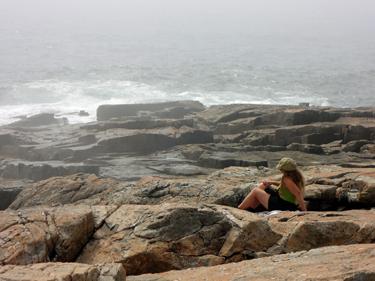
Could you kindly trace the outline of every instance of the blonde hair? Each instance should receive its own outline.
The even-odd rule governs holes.
[[[305,181],[304,177],[299,169],[296,169],[292,171],[284,171],[284,172],[281,179],[281,183],[283,183],[284,179],[287,177],[291,178],[292,180],[303,194],[304,190],[305,190]],[[283,188],[281,188],[281,192],[283,192]]]

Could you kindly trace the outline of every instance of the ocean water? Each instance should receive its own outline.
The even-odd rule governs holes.
[[[13,122],[16,116],[29,116],[43,112],[54,113],[58,116],[67,117],[70,123],[90,122],[96,120],[96,110],[98,105],[192,99],[207,105],[239,103],[272,104],[297,104],[304,102],[319,106],[350,107],[375,106],[375,16],[375,2],[368,0],[353,1],[343,0],[311,1],[283,0],[246,1],[242,0],[202,0],[179,0],[111,0],[105,1],[93,0],[59,1],[37,0],[0,0],[0,126]],[[77,112],[83,110],[90,116],[78,116]]]

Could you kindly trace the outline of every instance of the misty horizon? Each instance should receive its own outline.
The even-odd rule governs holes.
[[[375,19],[373,15],[375,2],[367,0],[354,2],[346,0],[310,1],[286,0],[247,1],[243,0],[197,1],[148,0],[130,1],[110,0],[105,2],[97,0],[92,1],[2,0],[0,4],[0,33],[2,40],[0,47],[0,110],[7,120],[14,111],[30,114],[45,111],[62,114],[79,109],[77,104],[87,104],[89,113],[94,114],[98,105],[109,103],[125,103],[157,98],[163,100],[188,99],[198,100],[207,105],[237,102],[245,103],[290,104],[306,101],[314,105],[351,106],[375,105],[375,101],[372,97],[375,86]],[[1,109],[1,105],[14,107]]]

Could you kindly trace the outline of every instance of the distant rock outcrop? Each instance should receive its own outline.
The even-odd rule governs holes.
[[[242,104],[205,107],[200,103],[193,101],[175,101],[151,104],[104,105],[98,108],[98,122],[59,126],[28,127],[18,123],[16,130],[11,126],[0,132],[0,155],[7,158],[0,164],[0,171],[6,179],[31,179],[35,181],[54,176],[60,176],[82,172],[88,172],[107,177],[130,181],[152,176],[166,178],[207,175],[216,170],[232,166],[253,166],[274,167],[279,159],[287,155],[297,159],[300,166],[309,166],[316,163],[343,165],[353,163],[372,164],[374,160],[375,134],[375,120],[373,108],[345,109],[326,107],[287,106]],[[29,118],[39,119],[39,116]]]
[[[49,113],[43,113],[35,115],[28,117],[21,117],[21,120],[12,123],[3,127],[8,128],[14,128],[31,127],[35,127],[53,125],[59,125],[68,124],[68,120],[65,118],[55,118],[55,114]]]
[[[154,117],[174,119],[184,118],[187,113],[191,113],[204,110],[206,108],[200,102],[196,101],[191,101],[188,100],[184,101],[175,101],[156,103],[130,104],[102,105],[98,107],[97,112],[97,121],[106,121],[113,118],[132,117],[143,117],[150,118]]]

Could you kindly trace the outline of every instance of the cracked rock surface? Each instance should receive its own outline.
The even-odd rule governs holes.
[[[64,207],[56,208],[48,208],[38,207],[27,209],[20,211],[5,211],[1,212],[0,223],[1,228],[0,237],[0,263],[3,265],[11,264],[20,265],[53,261],[59,261],[63,262],[74,261],[86,244],[91,238],[95,229],[94,217],[91,208],[87,206],[77,206],[74,208],[68,208]]]
[[[307,251],[293,253],[253,260],[210,267],[189,269],[156,274],[147,274],[139,276],[128,276],[127,281],[172,281],[176,280],[207,281],[229,281],[233,280],[240,281],[254,280],[258,281],[269,280],[301,280],[305,281],[318,280],[337,280],[348,281],[371,280],[375,280],[375,271],[373,266],[375,263],[375,244],[362,244],[360,245],[335,246],[316,249],[306,252]]]
[[[98,121],[87,124],[61,124],[50,114],[30,117],[0,129],[0,280],[53,280],[90,281],[155,280],[341,280],[346,281],[375,280],[375,108],[346,109],[326,107],[256,105],[246,104],[205,107],[198,102],[180,101],[155,104],[123,105],[105,105],[98,108]],[[285,212],[270,215],[260,208],[257,213],[238,210],[237,206],[252,189],[265,179],[280,181],[281,175],[274,167],[282,157],[291,157],[296,160],[306,179],[305,199],[308,212]]]
[[[357,210],[353,211],[320,213],[316,212],[296,212],[282,213],[263,218],[257,214],[242,211],[229,207],[214,205],[191,205],[164,204],[160,205],[123,205],[105,220],[104,224],[94,235],[76,261],[89,264],[106,263],[122,263],[129,275],[135,275],[204,266],[211,266],[241,261],[250,258],[256,258],[314,249],[321,247],[354,244],[367,244],[375,241],[375,211]]]
[[[51,280],[55,281],[62,280],[99,281],[126,281],[126,273],[121,265],[116,264],[108,265],[102,265],[94,266],[85,264],[73,263],[62,263],[56,262],[54,263],[40,263],[32,265],[16,266],[8,265],[0,268],[0,280],[13,281],[28,281],[32,280],[47,281]]]

